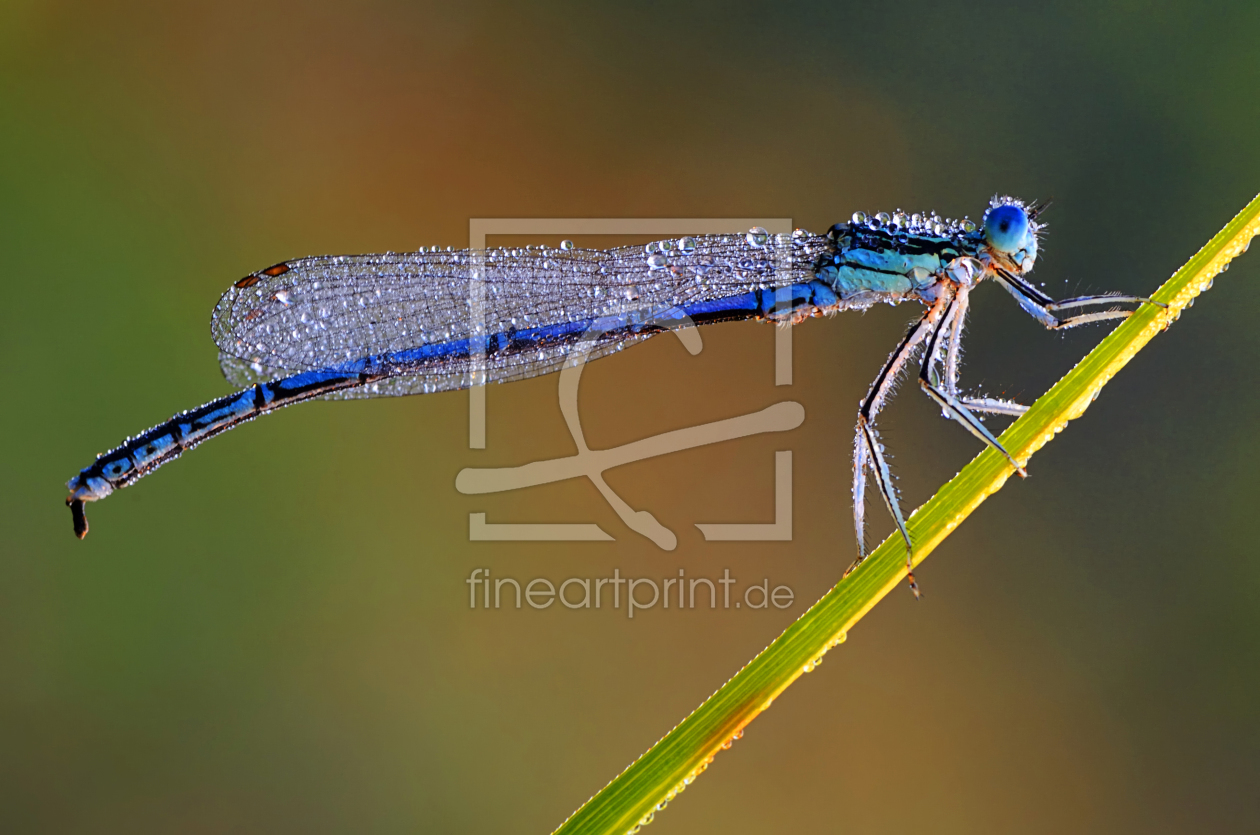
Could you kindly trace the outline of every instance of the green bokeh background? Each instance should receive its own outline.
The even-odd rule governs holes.
[[[795,331],[796,385],[773,387],[773,329],[748,323],[707,329],[699,357],[664,338],[587,369],[581,399],[587,438],[597,448],[797,399],[808,415],[802,428],[630,465],[608,474],[613,487],[680,535],[670,554],[627,531],[589,483],[577,481],[495,496],[462,496],[452,486],[461,467],[510,465],[572,453],[550,377],[489,390],[489,449],[466,449],[466,394],[304,405],[231,432],[92,510],[88,540],[73,539],[61,484],[122,437],[226,392],[207,331],[208,310],[233,279],[299,254],[466,245],[469,217],[783,216],[817,231],[857,210],[926,209],[976,218],[995,191],[1055,200],[1036,277],[1052,293],[1152,290],[1260,189],[1260,7],[1253,3],[868,4],[419,5],[401,2],[176,4],[8,0],[0,5],[0,232],[5,302],[0,311],[0,828],[6,832],[547,832],[713,691],[835,582],[852,557],[848,487],[854,406],[914,311],[894,307],[810,322]],[[1255,543],[1258,255],[1251,253],[1118,377],[1091,409],[937,551],[920,573],[926,600],[894,594],[652,825],[652,832],[1234,832],[1260,821],[1260,568]],[[761,611],[469,611],[465,579],[476,566],[514,578],[707,575],[791,585],[797,606]],[[1031,401],[1099,340],[1103,329],[1049,335],[994,287],[976,294],[964,381]],[[908,390],[882,424],[908,506],[916,506],[979,450],[972,439]],[[795,540],[788,543],[705,543],[693,523],[771,519],[774,449],[794,449]],[[469,543],[469,512],[497,521],[597,522],[616,543]],[[874,506],[874,535],[892,527]]]

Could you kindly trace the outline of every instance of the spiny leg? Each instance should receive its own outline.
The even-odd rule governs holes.
[[[1119,303],[1150,303],[1162,307],[1167,307],[1167,305],[1148,298],[1116,293],[1109,293],[1083,296],[1057,301],[1037,289],[1021,277],[999,268],[997,273],[1026,296],[1050,311],[1100,304]]]
[[[855,440],[854,469],[854,515],[859,557],[845,572],[845,577],[860,565],[867,557],[864,533],[864,502],[866,471],[868,466],[906,544],[909,564],[912,564],[912,545],[896,497],[890,473],[879,446],[874,420],[895,385],[897,378],[918,345],[939,320],[950,299],[947,284],[937,302],[910,329],[877,376],[860,408]],[[911,573],[908,578],[913,591],[919,597],[919,591]]]
[[[961,284],[956,291],[952,318],[946,342],[945,361],[945,375],[944,386],[947,393],[958,396],[957,384],[959,372],[962,334],[969,305],[969,287]]]
[[[854,484],[853,488],[855,529],[857,534],[858,558],[845,572],[845,577],[866,559],[867,555],[864,532],[864,501],[867,466],[873,466],[863,425],[877,414],[902,369],[918,344],[928,332],[931,311],[927,311],[920,320],[911,326],[906,335],[892,353],[872,384],[865,399],[861,403],[855,437],[854,470]]]
[[[925,313],[921,320],[912,325],[901,342],[893,352],[873,383],[859,410],[859,419],[855,434],[853,498],[854,516],[858,553],[857,560],[844,572],[845,577],[866,559],[867,554],[865,540],[864,505],[867,467],[871,462],[863,426],[864,417],[877,413],[898,374],[917,344],[924,337],[929,314]]]
[[[960,423],[979,439],[1003,454],[1022,477],[1026,477],[1026,472],[1013,458],[989,431],[956,395],[936,385],[934,368],[945,323],[952,318],[957,322],[958,312],[956,309],[941,319],[941,324],[933,332],[925,352],[920,374],[920,385],[924,390],[943,410],[946,415]],[[960,302],[954,301],[950,307],[957,308]]]
[[[1028,411],[1028,407],[1018,403],[994,398],[976,398],[960,397],[959,401],[971,411],[985,413],[1006,415],[1018,417]]]
[[[1049,303],[1044,305],[1050,312],[1075,307],[1082,307],[1096,304],[1119,303],[1149,303],[1164,307],[1168,306],[1148,298],[1121,294],[1103,294],[1091,296],[1085,296]]]
[[[960,365],[962,335],[969,304],[969,288],[965,285],[961,285],[956,288],[955,303],[947,325],[947,331],[943,334],[945,374],[942,386],[945,392],[957,398],[962,404],[973,412],[977,412],[1018,416],[1023,414],[1028,407],[1006,400],[995,398],[963,396],[958,389],[958,380]],[[948,417],[948,412],[942,412]]]
[[[960,397],[957,392],[957,361],[962,327],[968,301],[967,287],[960,287],[952,309],[941,322],[951,324],[946,340],[946,379],[942,387],[936,379],[934,367],[938,354],[937,343],[944,329],[940,327],[935,331],[926,351],[920,377],[921,388],[942,407],[946,415],[958,421],[974,435],[1003,454],[1022,477],[1026,477],[1026,472],[974,415],[972,411],[1017,415],[1027,411],[1027,407],[997,399]],[[1084,296],[1057,302],[1005,269],[998,269],[995,275],[1004,288],[1013,295],[1024,309],[1049,329],[1066,329],[1097,321],[1128,318],[1134,311],[1116,310],[1077,315],[1064,319],[1057,318],[1051,311],[1113,303],[1150,303],[1167,306],[1143,297],[1120,295]]]
[[[913,574],[913,548],[899,504],[893,483],[890,470],[883,456],[883,450],[873,425],[860,416],[859,425],[869,457],[869,462],[880,493],[905,543],[907,552],[907,579],[916,599],[920,598],[921,594]]]
[[[866,476],[866,468],[868,464],[868,456],[864,433],[859,428],[856,434],[854,452],[853,512],[858,548],[858,557],[845,572],[843,576],[847,576],[852,571],[866,558],[866,550],[864,517]]]
[[[1022,308],[1050,330],[1061,330],[1099,321],[1128,318],[1135,311],[1115,310],[1084,314],[1061,319],[1053,315],[1052,311],[1084,306],[1119,303],[1149,303],[1164,307],[1168,305],[1143,297],[1120,295],[1106,295],[1084,296],[1062,301],[1056,301],[1037,290],[1021,278],[1003,269],[998,269],[995,275],[1000,284],[1015,298]]]
[[[1052,330],[1061,330],[1068,329],[1082,325],[1100,321],[1126,319],[1136,311],[1114,310],[1075,316],[1062,320],[1058,320],[1055,324],[1046,326]]]

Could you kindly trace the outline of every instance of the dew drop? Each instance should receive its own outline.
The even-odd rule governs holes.
[[[566,251],[571,251],[575,249],[575,245],[573,241],[567,239],[560,242],[560,249]]]
[[[682,254],[691,254],[697,249],[697,243],[694,237],[686,236],[679,239],[677,243],[678,249]]]
[[[860,225],[865,223],[867,220],[867,216],[865,212],[861,211],[855,211],[851,218],[852,223]]]
[[[663,269],[667,266],[667,259],[665,255],[659,252],[656,252],[648,256],[647,261],[648,268],[653,271]]]
[[[769,233],[763,227],[753,227],[746,233],[745,237],[749,245],[755,248],[761,248],[768,242]]]

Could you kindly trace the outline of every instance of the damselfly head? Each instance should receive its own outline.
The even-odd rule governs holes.
[[[992,253],[1020,273],[1026,273],[1032,269],[1038,253],[1037,234],[1040,228],[1023,202],[1011,197],[994,198],[983,219],[983,233],[985,242]]]

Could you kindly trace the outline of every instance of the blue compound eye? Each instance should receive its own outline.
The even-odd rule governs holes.
[[[991,248],[1004,253],[1013,253],[1023,246],[1028,229],[1029,222],[1026,212],[1019,206],[1007,204],[993,208],[986,214],[984,234]]]

